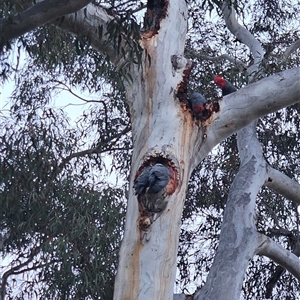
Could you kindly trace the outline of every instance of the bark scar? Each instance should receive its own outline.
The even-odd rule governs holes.
[[[180,102],[186,104],[184,105],[188,106],[187,94],[189,79],[192,70],[194,65],[192,61],[190,60],[186,60],[186,64],[184,69],[183,72],[182,80],[178,85],[176,90],[176,96],[179,100]],[[176,70],[183,67],[179,63],[184,60],[178,58],[179,56],[175,55],[171,56],[172,67]]]
[[[146,13],[144,17],[144,30],[142,34],[143,38],[150,38],[157,34],[160,28],[160,22],[167,16],[167,12],[169,1],[163,0],[148,0],[147,3],[147,9]]]

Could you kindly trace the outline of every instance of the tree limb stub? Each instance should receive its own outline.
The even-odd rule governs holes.
[[[179,101],[185,103],[186,105],[188,104],[187,97],[187,92],[189,80],[189,77],[191,73],[193,67],[193,63],[191,60],[187,59],[183,56],[177,55],[172,55],[171,59],[172,65],[172,73],[175,77],[175,73],[178,72],[182,71],[182,80],[180,84],[178,84],[176,92],[176,96],[178,97]]]

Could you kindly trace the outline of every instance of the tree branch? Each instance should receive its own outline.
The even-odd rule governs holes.
[[[244,44],[248,46],[252,54],[254,59],[254,63],[248,70],[248,75],[252,76],[257,73],[257,71],[262,60],[264,55],[264,50],[261,45],[259,41],[244,27],[238,23],[236,16],[235,10],[231,5],[231,1],[224,1],[222,7],[225,22],[227,27],[234,36]]]
[[[270,278],[266,286],[266,298],[271,298],[272,294],[272,292],[277,282],[286,269],[279,265],[280,266],[277,266],[274,273]],[[292,249],[293,249],[292,253],[296,255],[298,258],[300,255],[300,239],[298,236],[298,238],[295,242]]]
[[[198,152],[196,157],[205,157],[210,150],[223,140],[258,118],[298,102],[300,101],[300,67],[288,70],[263,79],[247,86],[225,97],[219,102],[220,106],[220,111],[215,114],[213,121],[208,124],[207,129],[207,137],[205,142]]]
[[[205,157],[212,148],[229,136],[238,131],[260,117],[288,106],[300,101],[299,95],[300,93],[300,68],[298,67],[270,76],[237,91],[225,97],[220,103],[220,112],[215,115],[215,119],[208,124],[207,137],[206,141],[199,148],[197,158]],[[224,1],[223,6],[223,12],[225,21],[228,28],[240,41],[249,47],[254,59],[254,64],[247,69],[252,82],[255,78],[255,75],[259,74],[259,67],[264,55],[264,51],[261,45],[249,31],[238,23],[234,9],[230,5],[230,1]],[[195,166],[201,161],[195,158]]]
[[[275,271],[271,277],[269,279],[266,285],[266,293],[265,295],[266,299],[271,298],[272,294],[272,292],[274,288],[275,287],[277,282],[281,276],[286,270],[286,269],[279,265],[278,265],[275,270]]]
[[[5,293],[7,281],[9,277],[9,276],[13,275],[18,274],[20,273],[20,269],[32,262],[35,257],[40,251],[41,247],[40,246],[36,248],[35,248],[29,256],[25,261],[11,268],[5,272],[4,273],[2,276],[1,281],[2,288],[1,293],[0,295],[1,299],[5,299]]]
[[[58,166],[57,170],[56,171],[56,175],[59,174],[66,164],[72,160],[73,158],[80,157],[87,155],[94,154],[102,153],[115,150],[123,150],[128,148],[119,148],[117,147],[115,148],[101,149],[100,144],[99,146],[92,148],[73,153],[62,159],[62,161]],[[123,131],[116,135],[109,138],[110,139],[103,142],[106,143],[111,142],[111,146],[117,143],[121,136],[129,132],[131,128],[128,125]]]
[[[300,263],[298,259],[298,266],[294,269],[294,264],[289,260],[284,257],[292,255],[285,250],[270,239],[261,235],[264,243],[253,246],[258,240],[253,236],[249,243],[250,228],[256,231],[253,225],[244,223],[250,216],[254,214],[256,198],[258,191],[254,183],[262,185],[267,177],[267,170],[265,161],[263,158],[260,144],[256,137],[256,124],[255,119],[261,116],[261,113],[267,109],[273,108],[279,103],[274,104],[279,97],[274,93],[276,87],[270,86],[269,94],[266,98],[262,99],[260,105],[254,98],[261,95],[260,93],[253,97],[253,92],[260,83],[267,90],[269,87],[265,80],[269,78],[267,78],[227,96],[228,98],[235,97],[242,99],[241,91],[248,91],[243,95],[247,100],[249,109],[239,107],[240,102],[236,102],[237,105],[232,105],[231,108],[235,116],[225,117],[227,108],[226,107],[227,97],[224,98],[220,106],[220,118],[227,121],[216,130],[226,130],[237,122],[244,123],[240,116],[247,117],[244,113],[246,110],[248,114],[254,113],[253,117],[240,127],[246,127],[239,131],[237,135],[238,147],[241,160],[241,166],[231,186],[224,215],[220,237],[220,241],[213,265],[208,276],[207,282],[197,295],[196,299],[215,299],[220,297],[212,296],[212,284],[218,277],[220,272],[215,272],[216,262],[219,257],[221,249],[226,247],[231,242],[231,248],[235,249],[234,257],[236,257],[240,251],[249,251],[250,248],[257,247],[255,252],[262,252],[259,254],[268,256],[285,267],[299,279],[300,275]],[[234,9],[231,6],[231,1],[223,1],[223,12],[226,24],[229,30],[243,43],[249,47],[254,59],[254,64],[247,70],[251,81],[254,81],[256,76],[260,73],[260,66],[264,55],[264,51],[261,45],[248,30],[240,25],[237,21]],[[299,74],[295,74],[297,78],[295,83],[293,76],[290,77],[292,86],[296,83],[295,87],[294,102],[299,101]],[[224,251],[221,259],[226,261],[225,267],[236,270],[237,263],[224,258],[228,254]],[[242,241],[242,246],[233,246],[231,240],[233,235],[236,235],[241,232],[245,234],[238,238]],[[239,290],[234,286],[235,282],[231,284],[231,290],[236,289],[235,297],[232,291],[230,296],[225,296],[226,299],[238,299],[238,294]],[[238,261],[240,270],[242,263],[246,269],[248,262],[245,257],[241,257]],[[246,194],[252,196],[242,208],[237,207],[239,203],[245,200]],[[221,279],[218,282],[218,289],[221,290],[224,283],[228,283],[227,278]],[[237,212],[235,216],[227,219],[227,214],[233,214],[229,211]],[[234,230],[235,224],[231,225],[232,219],[237,223],[236,227],[240,230]],[[211,130],[215,125],[218,126],[218,118],[213,122]],[[255,166],[255,161],[261,162],[260,169]],[[249,164],[245,170],[248,174],[243,174],[245,163]],[[244,273],[235,279],[242,281]],[[253,159],[254,164],[251,165],[249,158]],[[247,259],[252,258],[252,253],[250,252]],[[235,196],[237,203],[232,203]],[[278,78],[278,83],[284,78]],[[290,96],[286,95],[284,102]],[[247,208],[252,204],[252,209]],[[218,265],[223,267],[222,262]],[[288,89],[289,84],[284,89]],[[235,183],[240,181],[240,185]],[[242,185],[243,181],[247,184]],[[244,233],[248,231],[248,235]],[[227,238],[223,236],[227,234]]]
[[[0,26],[1,30],[0,39],[0,49],[7,42],[24,34],[32,30],[53,20],[68,14],[75,12],[80,9],[87,5],[91,0],[44,0],[32,6],[24,11],[20,12],[11,18],[4,18],[0,19]]]
[[[60,20],[56,20],[53,24],[60,28],[77,36],[87,36],[92,46],[101,53],[107,55],[112,63],[117,67],[120,68],[126,64],[129,59],[121,53],[117,53],[116,49],[109,40],[109,36],[107,33],[107,24],[114,19],[112,16],[108,15],[105,9],[96,6],[92,4],[88,4],[84,9],[79,10],[75,13],[66,15]],[[128,51],[125,50],[126,55]]]
[[[285,249],[280,245],[275,242],[270,238],[266,236],[262,235],[261,234],[261,238],[264,240],[258,249],[257,254],[263,256],[269,257],[269,258],[283,267],[296,277],[299,281],[300,279],[300,261],[298,257],[296,255]]]
[[[283,61],[287,60],[288,57],[299,48],[300,48],[300,39],[297,40],[297,41],[287,48],[283,55]]]
[[[116,49],[108,39],[107,30],[107,23],[115,18],[107,14],[105,9],[91,4],[91,0],[37,0],[38,3],[12,17],[11,19],[0,19],[0,50],[5,43],[45,24],[51,23],[64,30],[78,36],[87,36],[92,46],[103,54],[106,54],[115,66],[120,68],[127,63],[127,58],[121,53],[117,54]]]
[[[245,69],[247,68],[246,64],[242,61],[237,59],[236,58],[231,56],[227,54],[223,54],[218,56],[211,56],[199,54],[198,56],[203,59],[206,60],[215,61],[219,62],[218,61],[226,60],[232,63],[240,66]]]
[[[196,292],[194,298],[196,300],[221,299],[239,299],[240,292],[244,276],[245,271],[248,267],[249,261],[255,255],[257,247],[261,244],[260,237],[256,231],[254,219],[255,213],[255,207],[257,195],[266,178],[266,163],[262,155],[261,146],[256,136],[255,121],[251,125],[244,128],[242,133],[239,132],[238,146],[241,163],[239,170],[231,185],[228,196],[221,229],[218,248],[214,260],[205,284],[200,290]],[[226,295],[221,295],[220,291],[225,291],[229,285],[230,289],[226,291]]]
[[[300,184],[295,181],[279,171],[275,169],[270,166],[269,165],[267,169],[268,171],[268,179],[265,183],[265,185],[283,196],[287,199],[292,201],[299,205],[300,203]]]
[[[60,90],[69,92],[72,95],[80,100],[81,100],[86,103],[100,103],[104,105],[102,106],[106,106],[105,102],[102,100],[89,100],[84,98],[80,96],[71,89],[68,85],[63,82],[59,80],[54,79],[52,82],[58,83],[58,86],[54,87],[57,89],[61,89]],[[61,84],[64,87],[60,87]]]

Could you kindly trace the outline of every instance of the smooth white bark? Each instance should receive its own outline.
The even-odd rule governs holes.
[[[176,271],[177,251],[181,219],[182,208],[184,203],[190,165],[190,153],[192,153],[195,140],[201,138],[202,128],[197,127],[194,123],[191,114],[186,111],[181,110],[179,101],[175,97],[176,89],[182,78],[182,72],[174,72],[171,61],[172,55],[183,55],[187,26],[187,10],[185,1],[176,2],[171,0],[168,4],[167,16],[162,21],[158,34],[150,37],[145,36],[142,40],[143,45],[151,56],[151,65],[145,64],[139,68],[134,68],[133,76],[134,80],[133,85],[126,85],[128,102],[130,103],[134,149],[131,170],[132,174],[131,178],[124,237],[121,247],[119,265],[115,283],[114,300],[134,300],[172,299]],[[142,236],[139,227],[139,214],[137,197],[133,195],[132,186],[135,175],[139,167],[146,161],[157,157],[163,157],[171,162],[178,173],[179,184],[174,194],[169,197],[167,209],[151,224],[150,232]]]
[[[298,256],[287,250],[277,243],[268,237],[264,236],[261,238],[263,239],[262,243],[258,249],[257,254],[262,255],[268,257],[275,262],[279,264],[286,269],[292,274],[299,280],[300,280],[300,260]]]
[[[263,79],[247,86],[230,95],[224,97],[220,104],[220,112],[215,115],[211,125],[207,127],[207,138],[195,158],[195,167],[199,162],[200,157],[205,157],[213,147],[232,134],[236,132],[258,118],[300,101],[300,68],[294,68]]]
[[[252,124],[238,132],[238,147],[241,160],[241,166],[232,184],[228,197],[221,230],[219,244],[214,261],[209,273],[206,283],[201,290],[196,292],[194,299],[205,300],[215,299],[232,300],[239,299],[246,268],[248,267],[249,259],[253,258],[260,243],[260,237],[255,228],[255,205],[257,195],[267,176],[265,160],[262,155],[261,148],[255,132],[256,124]]]
[[[268,167],[268,178],[266,182],[265,183],[266,186],[285,197],[285,198],[294,202],[297,204],[300,204],[300,184],[294,180],[290,178],[281,172],[269,166]]]

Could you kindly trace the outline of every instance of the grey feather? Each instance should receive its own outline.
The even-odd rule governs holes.
[[[135,195],[145,194],[147,188],[149,185],[149,181],[150,167],[146,167],[141,174],[136,180],[136,181],[133,186],[133,187],[135,190]]]
[[[205,106],[206,102],[207,102],[206,99],[201,93],[197,92],[193,92],[190,97],[189,100],[193,108],[195,106],[201,105]]]
[[[148,192],[149,194],[153,194],[157,193],[167,186],[171,176],[170,172],[168,168],[161,164],[156,164],[150,169],[149,176],[149,187]]]
[[[170,172],[168,168],[162,164],[158,163],[151,167],[146,167],[141,174],[136,180],[133,187],[135,190],[135,195],[139,195],[144,194],[147,192],[149,194],[155,194],[159,192],[165,187],[166,187],[169,181],[171,176]]]

